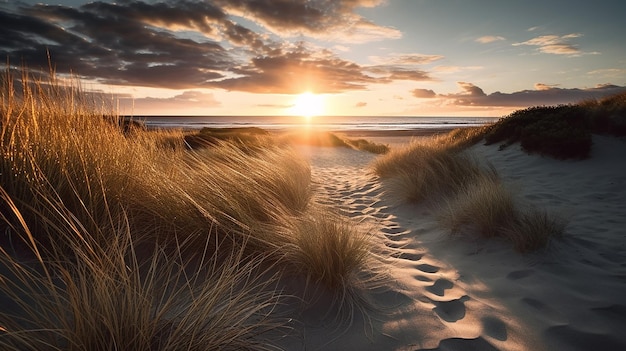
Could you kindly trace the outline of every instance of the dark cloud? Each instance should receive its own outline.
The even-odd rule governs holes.
[[[539,83],[535,84],[536,90],[526,90],[510,93],[495,92],[491,94],[485,94],[482,89],[471,83],[463,82],[459,82],[458,84],[462,91],[460,93],[436,95],[436,97],[448,100],[451,104],[462,106],[491,107],[522,107],[548,105],[554,105],[574,103],[589,99],[596,99],[626,91],[626,87],[609,84],[605,84],[599,85],[593,88],[581,89],[575,88],[567,89],[554,87],[557,85],[550,85]],[[415,89],[413,92],[415,97]]]
[[[381,4],[382,0],[275,0],[271,1],[261,0],[217,0],[216,3],[223,7],[225,11],[231,14],[249,19],[260,24],[275,33],[282,36],[307,35],[323,38],[332,36],[334,41],[357,42],[362,42],[387,38],[397,38],[401,36],[400,32],[394,28],[379,26],[355,13],[355,9],[361,7],[373,7]]]
[[[45,5],[37,5],[21,9],[21,14],[0,12],[0,27],[3,33],[9,33],[12,42],[3,41],[0,45],[0,55],[8,57],[14,62],[24,62],[34,69],[47,66],[46,52],[50,52],[50,58],[58,73],[73,72],[84,78],[96,79],[109,84],[116,84],[179,88],[197,87],[211,80],[222,77],[233,59],[219,43],[208,40],[201,42],[177,36],[159,25],[198,30],[207,33],[215,33],[212,24],[224,20],[225,15],[216,8],[208,4],[183,2],[147,4],[134,1],[127,1],[119,4],[93,2],[79,8]]]
[[[76,8],[43,4],[0,9],[0,55],[9,58],[12,63],[25,63],[31,69],[47,70],[48,56],[57,73],[73,73],[82,78],[91,79],[107,84],[186,89],[210,87],[252,92],[287,93],[300,93],[306,89],[320,93],[365,89],[368,84],[390,82],[394,80],[419,80],[428,79],[426,72],[415,70],[389,69],[381,77],[371,77],[365,67],[340,59],[327,51],[274,41],[268,35],[256,32],[234,21],[238,14],[274,31],[295,31],[306,34],[325,33],[339,33],[341,28],[366,28],[384,33],[387,29],[368,22],[353,11],[359,7],[371,7],[380,4],[380,0],[282,0],[272,1],[250,0],[219,0],[208,2],[185,0],[166,0],[149,3],[136,0],[123,0],[116,3],[95,1]]]

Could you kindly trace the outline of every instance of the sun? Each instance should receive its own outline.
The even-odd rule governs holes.
[[[292,112],[295,115],[304,117],[308,122],[313,117],[323,114],[324,110],[324,99],[322,95],[314,94],[310,92],[306,92],[297,96],[295,100],[293,105]]]

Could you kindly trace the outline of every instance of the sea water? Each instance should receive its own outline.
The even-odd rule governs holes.
[[[206,127],[219,128],[248,127],[257,127],[270,130],[285,130],[313,126],[317,128],[338,131],[359,131],[378,130],[383,131],[424,129],[429,128],[455,128],[477,126],[495,122],[498,118],[488,117],[410,117],[404,116],[400,117],[394,116],[319,116],[308,119],[297,116],[136,116],[131,119],[145,123],[146,127],[151,129],[164,128],[199,129]]]

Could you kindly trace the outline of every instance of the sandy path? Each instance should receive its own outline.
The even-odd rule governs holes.
[[[373,292],[375,298],[388,308],[387,312],[372,314],[374,333],[368,333],[364,323],[357,321],[341,335],[336,335],[323,325],[305,325],[306,333],[300,333],[300,340],[285,343],[286,349],[362,350],[626,350],[626,259],[626,171],[620,159],[626,151],[626,144],[598,138],[592,160],[560,162],[524,154],[514,147],[498,153],[497,147],[475,146],[471,151],[492,163],[525,200],[565,215],[569,220],[565,238],[550,249],[527,255],[518,254],[506,243],[495,240],[487,241],[451,237],[438,228],[431,210],[422,205],[393,204],[385,195],[382,187],[366,166],[376,157],[368,153],[338,148],[302,147],[302,154],[309,159],[316,188],[316,200],[334,207],[357,223],[386,237],[387,245],[398,250],[400,255],[391,262],[392,284],[383,292]]]
[[[339,338],[328,344],[328,331],[320,330],[319,334],[309,330],[310,342],[306,342],[306,349],[340,349],[381,350],[404,349],[408,350],[429,349],[465,349],[495,350],[493,342],[507,340],[507,327],[497,315],[491,316],[485,312],[485,307],[470,297],[459,281],[459,273],[448,264],[435,258],[417,237],[428,232],[433,238],[441,235],[428,210],[410,206],[393,206],[385,197],[380,183],[368,170],[367,166],[376,156],[366,153],[352,150],[327,148],[302,148],[303,154],[310,160],[313,178],[316,185],[317,201],[332,206],[370,230],[377,230],[387,238],[387,245],[399,251],[399,256],[392,261],[393,286],[376,296],[390,310],[375,316],[374,334],[369,337],[360,329],[364,325],[357,323]],[[475,314],[474,310],[481,311],[480,316]],[[314,334],[322,340],[315,340]]]

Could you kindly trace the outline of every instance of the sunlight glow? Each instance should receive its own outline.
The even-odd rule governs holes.
[[[301,94],[295,99],[291,112],[295,115],[304,117],[308,121],[310,121],[312,117],[318,116],[324,113],[324,97],[321,95],[314,94],[310,92],[305,93]]]

